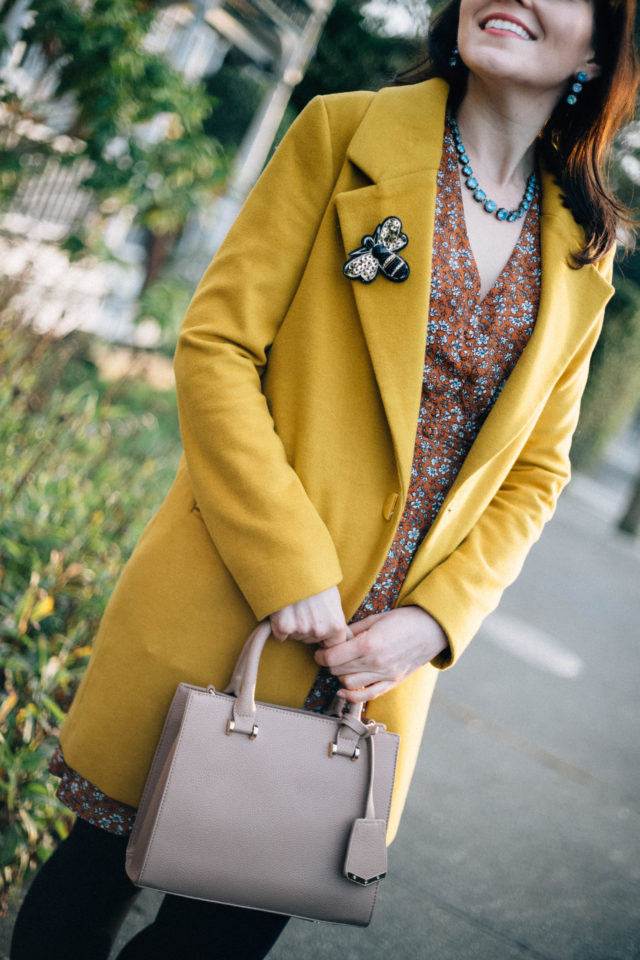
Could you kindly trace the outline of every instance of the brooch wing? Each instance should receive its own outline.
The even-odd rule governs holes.
[[[376,231],[379,236],[379,242],[383,243],[389,251],[394,252],[403,248],[408,244],[408,236],[402,232],[402,224],[399,218],[393,216],[385,219],[379,226]]]
[[[379,264],[375,257],[365,248],[366,252],[355,251],[350,254],[348,259],[343,268],[343,273],[350,279],[358,279],[365,283],[371,283],[377,275],[379,268]]]

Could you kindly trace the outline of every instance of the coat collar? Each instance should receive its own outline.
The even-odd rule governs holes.
[[[435,212],[436,178],[440,162],[448,85],[440,79],[414,85],[382,89],[374,98],[349,147],[346,157],[372,181],[370,185],[337,194],[336,204],[346,254],[360,245],[361,238],[388,216],[399,216],[410,242],[402,252],[412,271],[407,281],[396,285],[380,277],[370,285],[350,281],[354,296],[391,431],[399,473],[405,491],[408,487],[420,399],[428,314],[430,266]],[[541,303],[534,333],[466,459],[465,473],[486,461],[514,437],[539,408],[562,371],[610,297],[613,289],[594,265],[575,271],[568,264],[568,253],[579,245],[582,235],[551,176],[545,172],[542,183],[541,235],[542,267]]]
[[[363,120],[352,139],[347,152],[348,159],[362,170],[373,182],[380,183],[428,170],[438,171],[441,158],[445,113],[449,86],[444,80],[436,79],[426,82],[400,87],[385,87],[375,95]]]

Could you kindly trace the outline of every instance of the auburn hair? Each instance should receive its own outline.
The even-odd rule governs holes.
[[[555,177],[563,193],[566,204],[585,233],[585,246],[571,255],[577,267],[599,261],[618,240],[621,226],[627,235],[632,234],[634,221],[630,213],[614,195],[608,183],[608,166],[609,152],[616,132],[634,116],[639,77],[638,60],[634,42],[635,0],[594,0],[594,46],[595,58],[600,67],[600,75],[589,83],[573,107],[562,97],[540,133],[537,146],[539,159]],[[450,84],[450,104],[454,110],[464,97],[469,71],[458,56],[455,68],[450,66],[451,54],[457,43],[460,0],[451,0],[432,21],[427,39],[427,52],[424,60],[396,77],[395,83],[399,85],[415,83],[434,77],[444,78]]]

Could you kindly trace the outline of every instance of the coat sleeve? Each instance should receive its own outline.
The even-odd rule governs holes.
[[[553,389],[521,452],[495,496],[463,542],[403,599],[402,605],[414,604],[422,607],[438,621],[448,636],[450,646],[432,662],[438,668],[446,668],[457,660],[479,628],[484,618],[497,607],[503,592],[518,576],[530,547],[540,536],[543,526],[552,515],[558,498],[571,476],[569,455],[571,440],[579,418],[581,398],[587,379],[591,354],[599,336],[604,314],[604,310]],[[607,278],[611,277],[612,259],[608,258],[600,268]]]
[[[336,179],[327,111],[322,98],[315,98],[292,125],[249,197],[192,299],[180,333],[174,361],[181,432],[194,498],[217,551],[258,619],[340,582],[342,575],[337,553],[329,533],[287,459],[260,384],[271,345],[295,293]]]

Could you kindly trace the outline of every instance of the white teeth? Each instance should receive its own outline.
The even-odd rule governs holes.
[[[496,29],[505,30],[513,33],[523,39],[528,40],[532,39],[531,37],[524,28],[510,21],[495,18],[488,21],[484,24],[484,29],[491,27]]]

